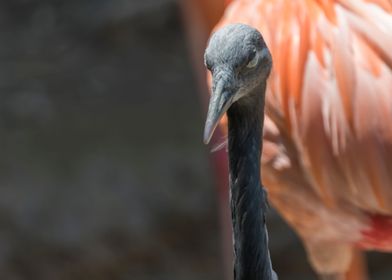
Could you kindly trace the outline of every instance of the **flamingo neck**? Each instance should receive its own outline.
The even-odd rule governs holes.
[[[265,223],[266,195],[261,187],[260,168],[260,159],[262,143],[261,139],[264,116],[264,100],[265,84],[258,88],[254,91],[231,105],[230,109],[227,111],[229,132],[228,134],[229,150],[229,158],[231,205],[232,221],[234,240],[234,280],[263,280],[273,279],[273,274],[268,247],[268,238]]]

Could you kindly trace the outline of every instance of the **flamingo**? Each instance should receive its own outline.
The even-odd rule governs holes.
[[[267,87],[261,170],[263,182],[268,191],[269,201],[293,228],[302,240],[312,266],[321,279],[348,279],[347,273],[352,265],[356,252],[363,250],[392,251],[392,44],[392,2],[387,0],[237,0],[230,3],[215,30],[232,23],[245,23],[259,30],[270,49],[274,63]],[[227,118],[223,117],[221,121],[222,130],[227,133]],[[350,278],[357,280],[366,278],[362,275]]]

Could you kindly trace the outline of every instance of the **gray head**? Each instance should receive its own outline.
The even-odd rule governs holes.
[[[213,34],[209,41],[205,54],[205,64],[212,74],[212,93],[208,113],[204,134],[204,143],[209,142],[215,129],[221,118],[231,105],[241,99],[245,99],[252,92],[261,84],[266,82],[272,66],[272,58],[260,32],[250,26],[243,24],[231,24],[224,27]]]

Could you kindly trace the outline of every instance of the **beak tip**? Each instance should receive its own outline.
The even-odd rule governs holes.
[[[209,133],[210,129],[207,129],[207,126],[204,132],[203,141],[205,145],[209,144],[211,137],[212,136],[210,132]]]
[[[213,93],[211,97],[206,120],[204,132],[203,142],[207,145],[210,141],[212,137],[215,130],[219,124],[220,120],[224,114],[228,109],[232,103],[233,98],[231,97],[232,95],[228,92],[222,91],[222,85],[218,86],[219,90],[217,90]]]

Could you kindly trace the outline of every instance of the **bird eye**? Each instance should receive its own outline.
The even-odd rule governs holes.
[[[207,69],[211,71],[212,70],[212,66],[210,62],[209,61],[205,59],[204,63]]]
[[[250,60],[246,66],[248,68],[254,68],[257,64],[258,60],[258,56],[256,53],[253,58]]]

